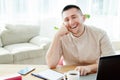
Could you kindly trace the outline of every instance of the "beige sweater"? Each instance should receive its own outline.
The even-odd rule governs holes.
[[[85,31],[82,36],[78,37],[80,38],[75,37],[70,33],[62,37],[61,40],[60,46],[58,52],[61,56],[62,54],[64,58],[64,64],[71,65],[85,65],[92,64],[98,62],[100,56],[102,56],[109,55],[114,53],[111,43],[105,31],[102,30],[94,27],[92,26],[86,26],[85,24]]]

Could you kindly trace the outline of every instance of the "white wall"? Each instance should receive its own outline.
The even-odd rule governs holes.
[[[85,24],[92,25],[96,27],[98,27],[104,29],[108,34],[111,40],[119,40],[120,38],[120,31],[119,33],[120,27],[119,28],[120,24],[120,22],[119,24],[120,18],[116,16],[111,17],[109,16],[91,16],[89,20],[88,18],[85,22]],[[54,29],[54,25],[55,26],[61,27],[60,26],[62,22],[61,23],[60,18],[45,18],[40,21],[40,25],[41,29],[40,28],[41,33],[40,31],[41,36],[47,37],[51,39],[53,38],[57,30]]]
[[[54,36],[57,30],[54,29],[54,25],[55,26],[61,27],[59,26],[60,22],[58,19],[59,18],[46,18],[45,20],[45,18],[41,20],[40,23],[40,28],[41,26],[40,31],[40,35],[46,37],[50,38],[48,39],[53,39]]]

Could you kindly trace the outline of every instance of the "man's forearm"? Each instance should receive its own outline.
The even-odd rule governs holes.
[[[54,38],[53,42],[51,43],[53,44],[51,44],[46,56],[46,60],[49,67],[52,68],[56,67],[56,65],[57,65],[61,55],[60,55],[59,51],[60,43],[60,37],[56,35]]]

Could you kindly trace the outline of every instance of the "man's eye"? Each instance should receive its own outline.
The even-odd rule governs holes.
[[[69,20],[70,19],[65,19],[65,22],[68,22]]]

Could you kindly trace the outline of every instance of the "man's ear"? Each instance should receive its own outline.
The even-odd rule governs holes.
[[[85,22],[86,18],[86,16],[84,14],[82,18],[83,22]]]
[[[80,20],[83,24],[84,22],[86,19],[86,18],[83,14],[80,19]]]

